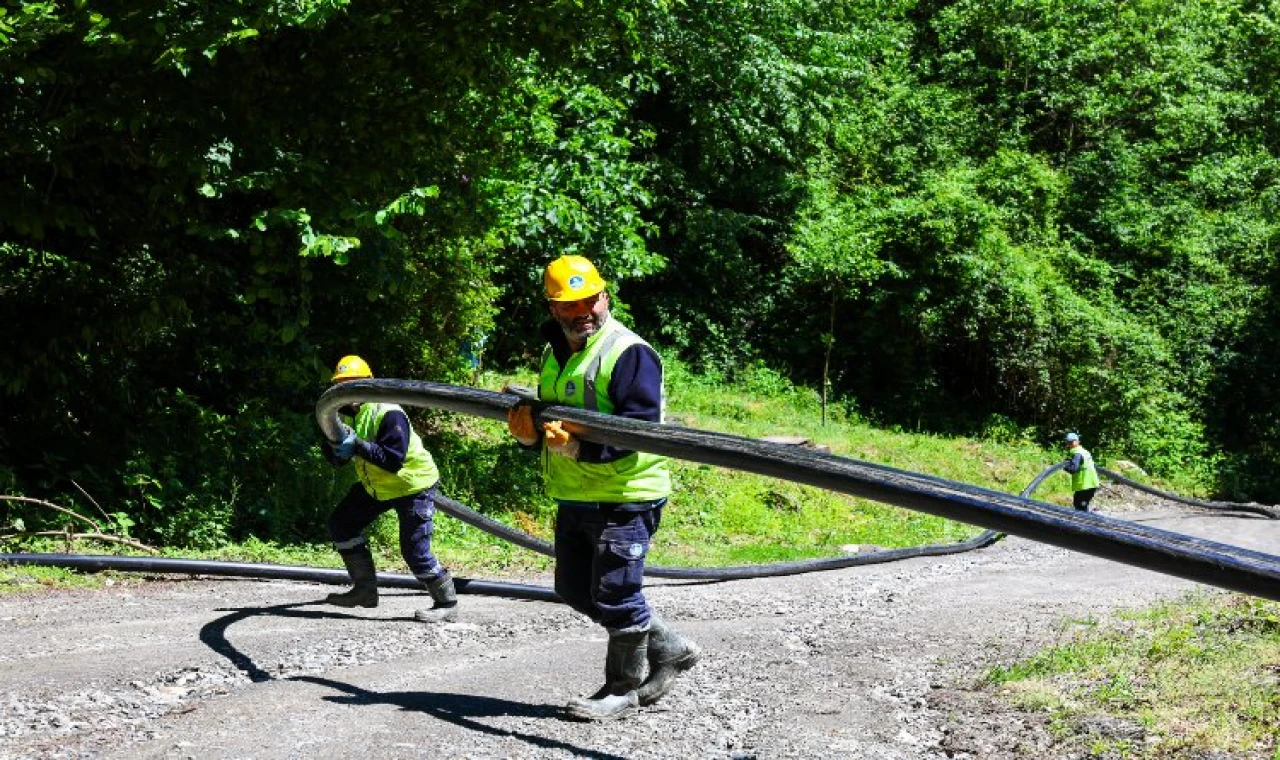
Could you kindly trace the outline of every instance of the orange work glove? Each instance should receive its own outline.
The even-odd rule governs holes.
[[[572,434],[563,429],[561,421],[557,420],[543,424],[546,445],[551,453],[576,459],[579,449],[579,442]]]
[[[532,407],[526,404],[522,404],[508,409],[508,429],[513,436],[524,445],[530,446],[538,442],[538,434],[534,423]]]

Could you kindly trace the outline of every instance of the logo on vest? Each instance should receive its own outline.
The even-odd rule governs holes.
[[[579,275],[573,275],[568,282],[568,287],[572,290],[579,290],[583,288],[585,284],[585,280],[583,276]]]
[[[567,397],[573,397],[577,390],[575,381],[570,380],[566,385],[565,389],[565,393]]]
[[[628,549],[628,553],[631,558],[634,559],[640,558],[644,553],[644,546],[639,543],[632,543]]]

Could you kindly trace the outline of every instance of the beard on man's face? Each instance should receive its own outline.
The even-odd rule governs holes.
[[[590,312],[570,318],[566,318],[556,315],[555,317],[565,335],[569,340],[578,342],[587,340],[599,330],[608,315],[608,310],[603,310],[599,313]]]

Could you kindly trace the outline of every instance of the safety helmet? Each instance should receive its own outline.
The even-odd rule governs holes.
[[[360,357],[356,355],[348,355],[340,359],[330,382],[366,378],[372,378],[373,374],[369,365]]]
[[[1073,432],[1068,432],[1064,438],[1064,443],[1075,442],[1080,441],[1080,437],[1077,433]]]
[[[606,283],[601,277],[592,263],[582,256],[565,255],[548,264],[544,274],[544,286],[547,298],[552,301],[576,301],[590,297],[604,290]]]

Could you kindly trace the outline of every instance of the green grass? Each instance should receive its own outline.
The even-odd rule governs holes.
[[[1052,647],[1022,662],[990,671],[987,681],[1016,706],[1047,713],[1060,741],[1121,757],[1145,758],[1207,756],[1213,753],[1240,753],[1242,757],[1280,758],[1280,603],[1225,592],[1202,592],[1177,601],[1122,613],[1107,623],[1079,629],[1068,643]],[[1142,738],[1098,736],[1088,730],[1099,715],[1120,719],[1140,728]]]
[[[104,585],[106,581],[120,579],[119,574],[88,574],[65,568],[28,566],[15,566],[0,564],[0,596],[25,593],[45,592],[58,589],[98,588]]]

